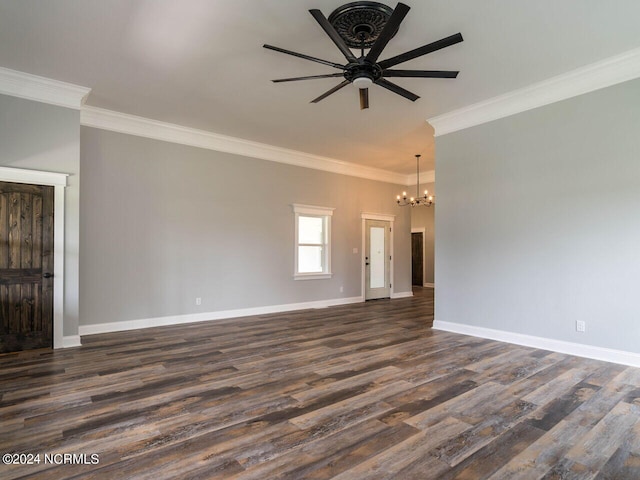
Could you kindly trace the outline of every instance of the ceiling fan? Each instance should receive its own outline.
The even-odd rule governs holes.
[[[385,60],[377,61],[384,49],[397,32],[401,23],[411,7],[399,2],[394,10],[381,3],[369,1],[359,1],[346,4],[338,8],[327,19],[319,9],[310,9],[310,13],[346,58],[348,64],[344,65],[273,46],[265,44],[265,48],[322,64],[341,70],[342,72],[291,78],[275,79],[274,83],[334,77],[345,77],[341,83],[314,99],[310,103],[317,103],[351,83],[359,89],[361,109],[369,108],[368,88],[374,83],[414,102],[420,97],[386,79],[397,77],[432,78],[456,78],[459,71],[423,70],[402,70],[390,68],[397,65],[463,41],[462,35],[458,33]],[[350,48],[360,49],[361,57],[356,57]],[[365,48],[370,50],[365,56]]]

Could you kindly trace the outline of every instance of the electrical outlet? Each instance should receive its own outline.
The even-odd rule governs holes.
[[[586,325],[585,321],[581,321],[579,320],[577,321],[576,322],[576,331],[579,332],[585,332],[586,330]]]
[[[344,291],[344,287],[342,286],[340,286],[340,293],[343,293]]]
[[[202,301],[201,297],[196,297],[195,302],[196,305],[201,305]]]

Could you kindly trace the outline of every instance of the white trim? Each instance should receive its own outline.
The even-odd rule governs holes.
[[[369,213],[363,212],[365,213],[361,213],[361,219],[366,220],[376,220],[394,222],[396,217],[395,215],[383,214]]]
[[[12,96],[54,105],[80,110],[91,90],[90,88],[59,81],[22,72],[0,67],[0,94]]]
[[[0,167],[0,181],[30,184],[54,186],[54,267],[53,316],[53,348],[65,348],[64,325],[64,271],[65,249],[64,233],[65,215],[64,209],[65,189],[67,182],[67,174],[4,167]]]
[[[8,167],[0,167],[0,181],[19,183],[30,184],[53,186],[66,186],[68,174],[55,173]]]
[[[306,215],[331,216],[332,216],[335,209],[334,207],[327,207],[317,206],[298,204],[292,204],[293,209],[295,213]]]
[[[333,273],[298,273],[294,274],[294,279],[297,280],[309,280],[328,279],[332,278]]]
[[[435,283],[431,283],[425,282],[423,286],[425,287],[434,288],[435,288]]]
[[[365,258],[366,252],[366,220],[375,220],[389,222],[391,230],[389,237],[390,241],[389,249],[391,258],[390,265],[389,279],[391,284],[390,291],[390,298],[394,298],[394,287],[395,283],[394,272],[394,262],[395,258],[394,243],[394,235],[395,231],[394,227],[395,215],[362,212],[361,217],[362,224],[361,231],[361,295],[364,300],[366,297],[366,281],[365,266],[366,262]]]
[[[621,54],[591,64],[511,92],[431,118],[426,120],[435,128],[435,136],[439,136],[502,118],[552,103],[597,90],[640,77],[640,47]]]
[[[80,335],[75,335],[71,336],[67,336],[63,337],[62,346],[62,348],[70,348],[77,347],[81,346],[81,339]]]
[[[413,297],[413,292],[411,291],[407,292],[402,292],[392,293],[390,298],[392,299],[396,299],[403,298]]]
[[[64,190],[65,186],[55,185],[54,188],[54,290],[53,294],[54,300],[54,331],[53,348],[65,348],[64,339],[64,273],[65,251],[65,192]]]
[[[364,302],[363,297],[348,297],[316,301],[239,309],[212,312],[159,317],[90,325],[81,325],[78,330],[81,336],[130,330],[207,321],[211,321],[250,316],[261,315],[307,309],[325,308],[333,306]]]
[[[81,125],[133,135],[239,155],[286,164],[396,184],[406,184],[409,176],[393,172],[335,159],[310,154],[302,152],[215,133],[107,110],[91,106],[84,106],[81,112],[80,119]]]
[[[577,356],[631,366],[640,367],[640,354],[636,353],[552,339],[481,327],[445,321],[434,320],[433,329],[468,335],[500,341]]]

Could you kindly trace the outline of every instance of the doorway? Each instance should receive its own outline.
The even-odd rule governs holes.
[[[424,286],[424,231],[412,231],[411,238],[412,264],[412,286]]]
[[[391,265],[390,244],[391,224],[389,221],[373,219],[365,219],[365,300],[369,300],[383,298],[389,298],[391,295]]]
[[[49,347],[53,346],[53,321],[54,201],[54,186],[48,186],[8,182],[0,182],[0,353]]]

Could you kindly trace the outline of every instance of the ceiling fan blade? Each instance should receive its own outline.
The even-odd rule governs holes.
[[[387,89],[412,101],[416,100],[420,97],[405,89],[395,84],[388,81],[383,78],[381,78],[374,82],[378,85]]]
[[[339,77],[343,77],[343,73],[334,73],[332,74],[317,75],[309,76],[299,77],[279,79],[271,80],[275,83],[286,82],[304,80],[312,79],[329,78]]]
[[[336,92],[342,88],[351,83],[347,80],[344,80],[344,81],[335,87],[334,87],[320,96],[311,101],[310,103],[317,103],[332,94]]]
[[[316,9],[308,10],[316,20],[349,62],[352,63],[357,63],[357,59],[348,47],[342,38],[320,10]]]
[[[390,69],[383,71],[383,77],[405,77],[428,78],[456,78],[460,71],[449,71],[427,70],[392,70]]]
[[[368,87],[364,89],[359,89],[360,104],[360,108],[361,110],[370,108],[369,107]]]
[[[462,35],[459,33],[453,35],[415,49],[396,56],[379,62],[378,65],[384,70],[395,65],[402,63],[447,47],[463,41]]]
[[[312,61],[343,70],[344,70],[344,66],[336,63],[324,60],[288,50],[266,44],[262,46],[265,47],[264,48],[294,56],[300,58]]]
[[[403,3],[398,3],[375,43],[371,48],[366,57],[368,61],[375,63],[385,47],[397,31],[404,18],[411,8]]]

